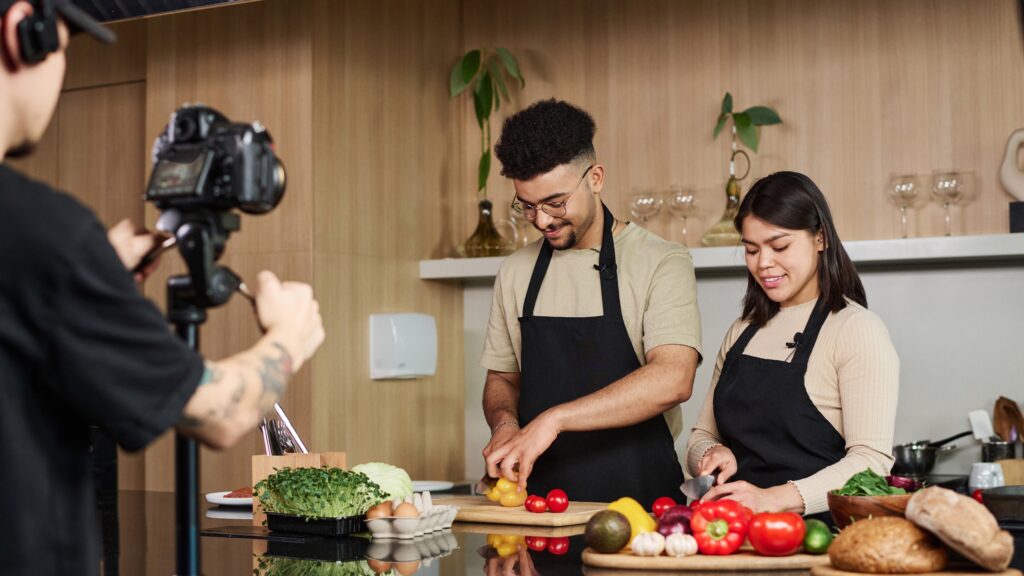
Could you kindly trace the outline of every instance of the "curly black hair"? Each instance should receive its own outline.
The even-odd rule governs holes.
[[[593,145],[593,139],[596,128],[592,117],[585,111],[564,101],[550,99],[536,102],[505,120],[500,138],[495,147],[495,154],[502,164],[502,175],[517,180],[528,180],[550,171],[559,165],[566,164],[585,156],[592,162],[596,158]]]

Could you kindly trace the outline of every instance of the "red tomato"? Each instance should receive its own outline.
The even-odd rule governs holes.
[[[981,489],[976,489],[971,493],[972,498],[979,502],[983,503],[983,490]]]
[[[543,551],[547,548],[548,544],[548,538],[540,536],[527,536],[525,539],[525,543],[529,549],[539,552]]]
[[[542,513],[547,511],[548,507],[547,503],[544,498],[536,495],[529,495],[525,501],[524,505],[527,510],[534,513]]]
[[[564,512],[569,507],[569,499],[565,491],[560,489],[552,489],[547,495],[546,501],[547,507],[551,512],[558,513]]]
[[[548,539],[547,546],[547,550],[550,554],[557,555],[564,555],[569,551],[570,545],[569,537],[553,537]]]
[[[806,530],[803,518],[798,514],[791,512],[761,513],[753,515],[749,525],[748,538],[751,544],[758,553],[767,556],[785,556],[797,552],[802,545]]]
[[[652,510],[654,517],[660,519],[664,512],[677,505],[676,501],[670,497],[665,496],[657,498],[653,503]]]

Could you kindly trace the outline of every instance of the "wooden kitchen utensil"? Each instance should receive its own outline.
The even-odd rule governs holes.
[[[483,496],[456,496],[454,497],[437,497],[433,500],[435,504],[453,505],[459,507],[456,522],[466,522],[529,526],[568,526],[585,524],[596,513],[607,508],[607,503],[571,502],[568,509],[561,513],[531,513],[521,506],[515,507],[504,507],[497,503],[489,501]]]
[[[1016,402],[1008,398],[1000,396],[995,404],[993,424],[996,434],[1000,436],[1006,442],[1019,441],[1024,434],[1024,416]],[[1015,428],[1017,437],[1015,439],[1011,439],[1012,434],[1011,430]]]
[[[322,466],[334,467],[347,469],[347,460],[345,452],[328,452],[324,453],[291,453],[280,455],[252,455],[252,473],[251,478],[252,486],[275,472],[286,467],[293,468],[318,468]],[[258,500],[254,496],[253,505],[253,526],[262,526],[266,517]]]
[[[1024,459],[1020,458],[999,460],[997,462],[1002,468],[1004,476],[1004,481],[1006,486],[1019,486],[1024,485]]]
[[[676,558],[667,556],[647,557],[636,556],[630,553],[602,554],[587,548],[582,555],[582,560],[585,565],[601,568],[636,570],[706,571],[741,571],[764,572],[780,570],[806,570],[817,566],[828,565],[830,561],[827,555],[798,554],[779,557],[762,556],[755,553],[749,547],[734,554],[722,556],[698,555]]]
[[[1022,576],[1021,571],[1014,569],[1005,570],[1001,572],[989,572],[979,567],[975,570],[967,571],[959,569],[950,569],[940,572],[932,572],[917,574],[914,576],[976,576],[980,574],[984,574],[990,576]],[[863,573],[850,572],[836,569],[830,566],[816,566],[811,569],[812,576],[863,576]]]

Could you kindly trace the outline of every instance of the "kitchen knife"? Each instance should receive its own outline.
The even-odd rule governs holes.
[[[702,475],[685,481],[681,487],[683,494],[688,498],[692,500],[699,500],[708,492],[715,482],[715,476],[711,475]]]

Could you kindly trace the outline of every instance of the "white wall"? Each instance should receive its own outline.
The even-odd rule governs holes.
[[[936,440],[970,428],[966,413],[977,408],[991,411],[1000,394],[1024,402],[1024,266],[1015,265],[935,267],[903,269],[868,269],[861,272],[870,308],[885,321],[901,360],[901,383],[894,442],[898,443],[924,439]],[[490,283],[472,283],[465,286],[466,408],[466,478],[479,479],[484,470],[480,452],[490,436],[480,405],[485,373],[478,365],[491,299]],[[702,321],[705,362],[697,371],[692,399],[683,405],[684,429],[693,423],[708,390],[715,357],[726,330],[740,313],[740,303],[745,287],[745,277],[738,272],[724,275],[698,275],[698,295]],[[966,474],[972,462],[980,460],[980,445],[972,437],[959,440],[957,449],[937,462],[935,473]],[[685,430],[677,445],[681,453],[688,434]]]

